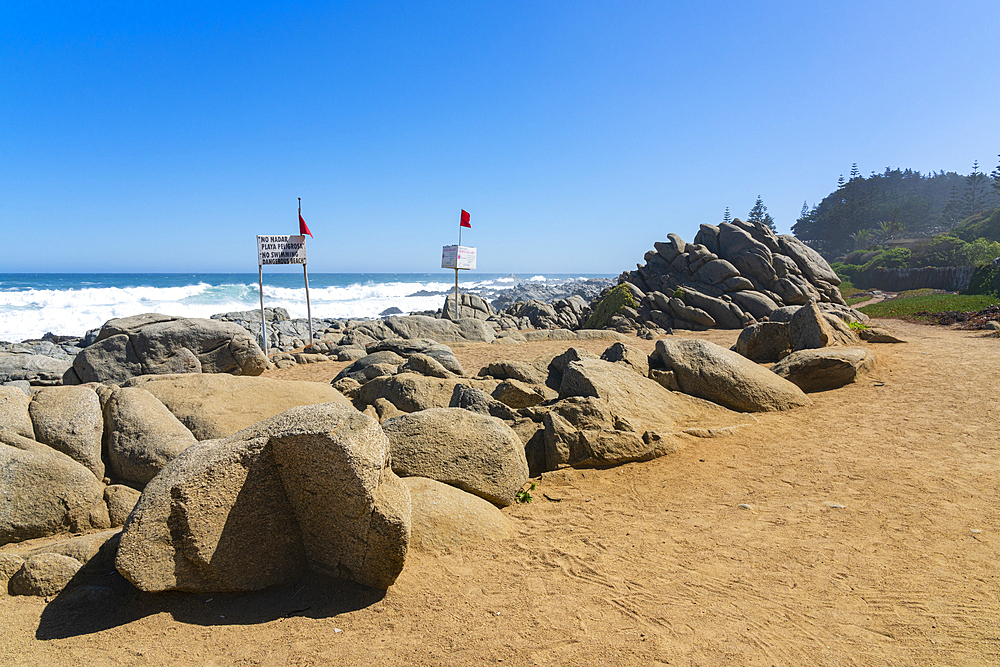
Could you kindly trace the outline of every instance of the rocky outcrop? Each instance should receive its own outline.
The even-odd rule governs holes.
[[[415,476],[426,477],[463,489],[502,507],[513,504],[516,494],[528,478],[528,468],[522,443],[516,434],[502,421],[493,417],[457,408],[433,408],[387,420],[382,426],[391,444],[393,472],[403,477]]]
[[[230,373],[238,375],[260,375],[267,367],[267,359],[251,335],[242,327],[225,321],[193,318],[176,318],[155,313],[108,321],[102,328],[94,344],[83,349],[73,361],[73,371],[64,378],[66,384],[85,382],[121,383],[131,377],[153,374],[197,373]]]
[[[704,340],[660,339],[649,359],[650,367],[672,371],[680,388],[684,393],[700,397],[738,411],[752,412],[785,410],[810,404],[810,400],[797,386],[738,354]]]
[[[693,243],[685,243],[677,234],[669,234],[666,242],[656,242],[636,271],[624,272],[618,282],[631,284],[639,307],[623,310],[619,314],[635,328],[649,324],[664,329],[742,328],[767,316],[772,310],[785,305],[804,304],[811,300],[840,304],[845,303],[837,287],[841,281],[820,255],[792,235],[777,236],[766,226],[736,219],[730,224],[702,225]]]
[[[294,579],[306,569],[384,589],[393,583],[403,567],[410,535],[410,502],[407,490],[389,468],[389,443],[376,420],[337,405],[327,404],[294,408],[224,439],[200,443],[184,451],[150,482],[124,527],[116,561],[117,569],[143,591],[179,590],[213,592],[257,590]]]

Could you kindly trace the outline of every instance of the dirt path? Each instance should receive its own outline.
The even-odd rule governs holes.
[[[813,395],[814,405],[789,412],[758,415],[758,425],[716,439],[693,439],[681,452],[655,461],[599,471],[559,471],[542,476],[532,503],[505,510],[518,526],[519,538],[497,546],[432,555],[412,553],[398,582],[385,595],[346,585],[317,582],[250,595],[210,596],[126,594],[77,607],[30,598],[0,598],[0,665],[482,665],[982,665],[1000,663],[1000,581],[998,577],[1000,510],[1000,382],[1000,340],[973,333],[892,321],[882,322],[911,343],[875,347],[880,362],[873,376],[840,390]],[[538,356],[523,347],[467,346],[455,350],[469,371],[484,357]],[[737,332],[709,332],[707,338],[729,345]]]

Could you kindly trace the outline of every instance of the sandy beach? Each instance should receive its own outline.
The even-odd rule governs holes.
[[[881,320],[908,344],[874,346],[879,362],[874,374],[839,390],[812,394],[813,405],[788,412],[756,414],[756,423],[728,436],[690,439],[680,452],[656,460],[603,470],[564,470],[543,474],[530,502],[503,510],[516,524],[517,538],[496,545],[433,554],[411,551],[402,574],[387,593],[315,578],[291,586],[238,595],[139,594],[114,573],[116,596],[92,601],[0,596],[0,664],[7,665],[543,665],[988,665],[1000,661],[998,554],[1000,486],[997,482],[1000,340],[972,332]],[[490,360],[534,358],[564,351],[569,343],[542,342],[513,346],[480,344],[454,345],[455,354],[470,374]],[[267,372],[269,376],[328,382],[345,363],[327,362]],[[730,346],[739,331],[678,332]],[[581,341],[575,345],[600,353],[608,341]],[[651,351],[652,341],[634,341]]]

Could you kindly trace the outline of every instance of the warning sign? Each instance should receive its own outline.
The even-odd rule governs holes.
[[[302,264],[306,264],[306,247],[304,235],[257,235],[259,265]]]

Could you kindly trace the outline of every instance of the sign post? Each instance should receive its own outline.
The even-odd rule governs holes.
[[[444,246],[442,250],[442,261],[441,268],[451,268],[455,270],[455,320],[459,320],[459,282],[458,280],[459,270],[472,270],[476,268],[476,263],[477,249],[474,247],[466,247],[459,245],[452,245],[450,246]]]
[[[265,355],[267,349],[266,326],[263,301],[262,267],[266,265],[299,264],[303,265],[309,323],[309,329],[310,345],[313,340],[313,332],[307,270],[305,235],[257,235],[260,295],[263,340],[265,347]]]

